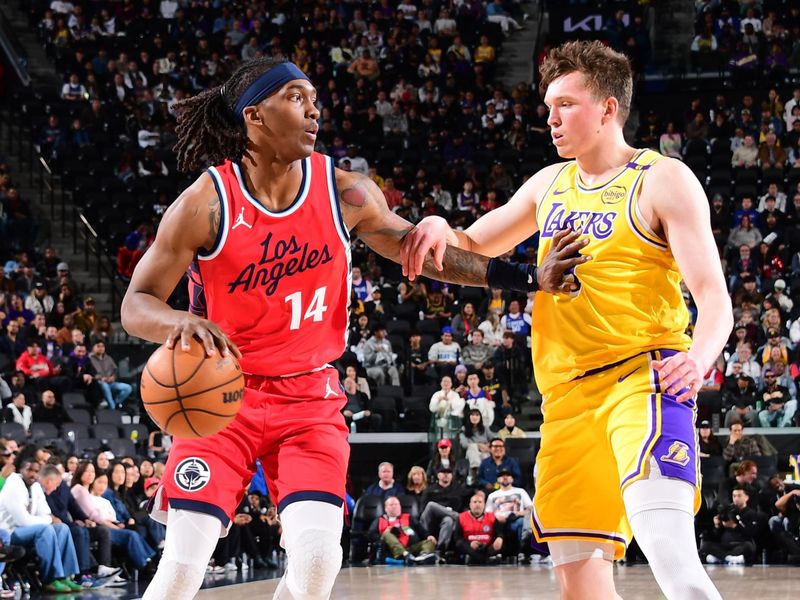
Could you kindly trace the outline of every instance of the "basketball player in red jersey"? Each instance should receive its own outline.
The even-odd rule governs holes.
[[[187,346],[192,336],[202,341],[208,355],[234,353],[246,375],[246,390],[239,416],[222,432],[203,439],[176,439],[152,507],[153,517],[168,524],[164,553],[156,575],[144,595],[144,600],[192,598],[198,590],[219,536],[225,534],[259,457],[281,517],[288,567],[274,598],[312,600],[328,598],[341,562],[340,539],[348,457],[347,428],[339,411],[346,401],[335,370],[328,363],[340,357],[345,347],[350,289],[350,232],[356,232],[374,251],[399,262],[401,241],[412,225],[388,210],[382,191],[365,176],[335,169],[331,158],[314,152],[319,114],[314,86],[296,65],[260,59],[245,64],[222,86],[178,104],[178,166],[186,172],[211,164],[166,212],[153,245],[137,265],[122,307],[122,324],[130,334],[152,341]],[[440,259],[429,258],[423,271],[432,277],[467,286],[506,281],[511,267],[455,248]],[[543,290],[562,289],[564,271],[578,263],[576,235],[563,235],[560,248],[532,279]],[[191,311],[174,311],[165,302],[186,270],[190,269]]]

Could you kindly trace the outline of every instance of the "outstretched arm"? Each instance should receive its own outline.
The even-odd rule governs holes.
[[[382,256],[400,264],[401,245],[403,238],[414,228],[412,224],[389,210],[382,192],[373,181],[363,175],[337,170],[337,184],[343,216],[348,229],[355,232],[368,246]],[[487,286],[487,269],[490,258],[449,245],[443,257],[441,272],[435,267],[432,255],[425,256],[422,272],[427,277],[460,285]]]
[[[462,285],[501,287],[505,289],[525,292],[538,290],[554,293],[568,293],[574,290],[575,284],[564,280],[563,274],[568,270],[592,258],[579,253],[589,240],[579,239],[580,231],[562,230],[554,235],[553,246],[538,268],[525,264],[509,263],[486,257],[452,245],[446,245],[440,264],[431,252],[426,250],[422,264],[421,274],[434,279]],[[373,181],[363,175],[337,170],[337,183],[343,215],[348,229],[355,232],[369,246],[384,257],[401,264],[403,242],[407,235],[416,230],[413,225],[389,210],[382,192]]]

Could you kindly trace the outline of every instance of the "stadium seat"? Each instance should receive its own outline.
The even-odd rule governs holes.
[[[33,422],[31,426],[31,438],[36,441],[47,438],[54,438],[58,437],[58,430],[57,426],[51,423],[37,423]]]
[[[418,499],[412,495],[405,494],[398,497],[401,504],[402,513],[407,513],[414,519],[418,519],[420,515],[420,509]]]
[[[67,408],[66,411],[70,418],[72,422],[79,423],[83,423],[88,425],[92,423],[91,416],[87,410],[74,408]]]
[[[98,423],[92,427],[93,437],[105,441],[119,438],[120,434],[119,428],[115,425],[110,423]]]
[[[23,426],[15,422],[9,422],[0,424],[0,434],[4,437],[12,439],[19,444],[22,444],[26,442],[28,437],[26,430]]]
[[[89,423],[81,423],[73,422],[71,423],[66,423],[61,425],[61,435],[71,441],[79,439],[86,439],[91,437],[89,431]]]
[[[387,332],[391,334],[394,333],[403,334],[407,335],[411,328],[409,322],[405,320],[392,320],[386,322]]]
[[[137,452],[134,444],[130,439],[120,438],[115,439],[108,440],[108,446],[110,450],[116,457],[129,456],[136,456]]]
[[[83,439],[76,439],[73,445],[75,454],[80,458],[85,459],[94,459],[97,454],[102,450],[103,442],[100,440],[93,438],[87,438]]]
[[[411,432],[419,432],[427,430],[430,421],[429,398],[413,396],[408,396],[403,399],[403,410],[404,416],[400,423],[402,431]]]
[[[95,415],[97,424],[98,423],[112,424],[118,426],[122,426],[122,413],[119,411],[107,409],[98,409]]]
[[[67,392],[63,394],[62,400],[63,404],[66,409],[80,408],[82,409],[90,407],[84,394],[79,392]]]
[[[381,416],[382,420],[381,429],[385,432],[392,432],[395,430],[397,421],[397,400],[393,397],[376,396],[371,399],[371,411]]]
[[[353,512],[351,531],[351,537],[350,560],[354,563],[361,563],[365,558],[370,558],[373,553],[372,545],[367,538],[367,534],[372,522],[380,516],[383,512],[383,500],[381,497],[372,495],[363,495],[356,503]]]
[[[726,478],[726,468],[724,459],[720,456],[712,456],[710,457],[703,457],[700,461],[701,472],[703,479],[703,484],[717,485]]]
[[[121,425],[121,429],[124,437],[132,440],[132,432],[136,430],[137,443],[146,444],[149,434],[149,432],[146,426],[140,423],[130,423]]]

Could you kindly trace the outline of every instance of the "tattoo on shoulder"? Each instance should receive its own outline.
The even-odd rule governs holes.
[[[221,213],[220,200],[215,194],[214,197],[209,201],[208,206],[209,214],[208,212],[209,224],[209,237],[210,243],[212,246],[216,238],[219,230],[221,218]]]

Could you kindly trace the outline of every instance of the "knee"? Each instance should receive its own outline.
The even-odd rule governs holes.
[[[301,594],[305,598],[328,598],[335,579],[341,567],[342,553],[339,534],[328,530],[316,529],[307,529],[296,536],[292,543],[288,544],[286,549],[289,560],[291,576],[291,591]]]

